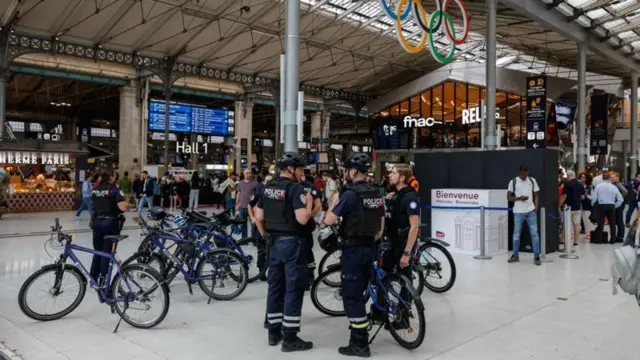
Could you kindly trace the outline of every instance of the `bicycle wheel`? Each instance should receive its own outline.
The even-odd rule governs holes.
[[[157,271],[147,265],[139,264],[131,264],[121,267],[121,271],[116,273],[110,285],[111,298],[115,300],[112,307],[122,318],[126,322],[133,327],[146,329],[154,327],[163,321],[168,312],[170,304],[169,290],[162,277]],[[148,318],[143,315],[150,315]]]
[[[232,300],[241,294],[246,288],[248,281],[248,269],[242,258],[238,254],[233,251],[225,249],[217,249],[210,252],[203,258],[198,263],[195,274],[200,287],[204,293],[208,296],[217,300]],[[226,294],[220,292],[230,288],[232,291]],[[229,286],[231,281],[236,282],[235,286]],[[206,284],[210,281],[210,286]]]
[[[155,270],[160,274],[164,274],[166,267],[166,262],[163,257],[159,254],[154,252],[148,251],[134,253],[131,257],[127,258],[121,265],[121,267],[128,265],[137,263],[142,264],[149,266]]]
[[[321,274],[328,270],[331,265],[335,265],[340,263],[341,253],[339,249],[332,252],[327,252],[322,258],[319,264],[318,269],[318,274]],[[339,286],[339,283],[333,282],[331,278],[324,279],[329,282],[326,283],[327,286]]]
[[[241,248],[246,258],[249,258],[250,263],[247,263],[248,267],[248,282],[251,283],[259,279],[259,278],[267,272],[268,250],[265,241],[261,238],[256,239],[252,238],[244,238],[237,241],[237,245]],[[263,262],[264,260],[263,269],[258,268],[258,264],[261,257]]]
[[[424,313],[424,307],[409,279],[403,276],[393,273],[389,273],[382,279],[382,283],[385,290],[384,294],[386,313],[386,327],[390,332],[393,338],[403,347],[410,350],[418,348],[424,340],[426,329],[426,321]],[[408,339],[403,336],[407,335]]]
[[[65,264],[61,266],[57,264],[52,264],[43,267],[34,273],[25,281],[20,290],[18,296],[19,306],[22,312],[31,319],[42,321],[49,321],[58,319],[67,315],[77,308],[84,298],[86,291],[86,279],[79,269],[75,266]],[[46,300],[44,306],[50,305],[54,306],[53,313],[46,309],[39,309],[35,303],[35,296],[43,293]],[[44,286],[39,289],[35,286],[40,280],[45,280]],[[66,299],[70,301],[68,305],[58,304]],[[72,280],[68,286],[64,284],[65,280]],[[49,281],[45,281],[48,277]]]
[[[141,242],[138,248],[137,252],[152,251],[156,251],[157,249],[156,245],[153,242],[153,235],[151,234],[147,234]]]
[[[345,312],[342,297],[342,291],[340,285],[341,269],[338,265],[320,274],[314,281],[310,290],[311,299],[315,307],[322,313],[329,316],[345,316]],[[337,284],[337,286],[333,286],[329,284]]]
[[[426,242],[419,247],[420,265],[423,270],[423,275],[426,287],[430,290],[437,293],[444,293],[452,288],[456,279],[456,267],[452,256],[444,246],[433,242]]]

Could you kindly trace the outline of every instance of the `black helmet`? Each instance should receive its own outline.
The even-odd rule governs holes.
[[[346,169],[350,169],[353,168],[357,170],[362,173],[368,172],[371,166],[371,161],[370,157],[366,154],[362,153],[358,153],[351,156],[346,159],[343,164]]]
[[[277,160],[276,166],[281,169],[285,169],[287,166],[300,167],[305,167],[306,163],[305,159],[300,154],[293,152],[286,152]]]

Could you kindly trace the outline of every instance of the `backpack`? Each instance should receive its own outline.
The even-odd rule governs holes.
[[[613,251],[612,272],[612,289],[613,295],[616,295],[618,285],[626,294],[635,295],[640,300],[640,262],[637,260],[640,255],[640,251],[632,246],[624,246]]]
[[[515,178],[513,178],[510,184],[510,189],[514,190],[512,192],[515,197],[516,191],[517,177]],[[527,177],[527,178],[531,184],[531,196],[529,197],[533,202],[534,196],[534,185],[533,181],[531,177]]]

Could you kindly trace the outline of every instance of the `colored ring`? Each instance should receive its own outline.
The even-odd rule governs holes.
[[[380,3],[387,14],[391,19],[395,19],[397,18],[397,14],[391,9],[387,3],[387,0],[379,0]],[[409,5],[401,15],[400,17],[402,21],[405,21],[406,19],[409,15],[411,11],[411,7]]]
[[[427,13],[420,1],[413,1],[414,8],[413,11],[413,16],[418,24],[423,30],[425,32],[429,32],[428,24],[429,20],[428,15],[426,19],[422,19],[419,15],[420,8],[422,9],[422,13]],[[433,30],[437,32],[441,25],[442,21],[442,15],[438,19],[438,23]],[[440,5],[440,1],[436,0],[436,9],[441,11]]]
[[[466,40],[468,36],[469,30],[469,16],[467,11],[466,6],[462,0],[455,0],[459,7],[461,11],[463,20],[463,35],[461,39],[456,39],[455,32],[452,34],[449,29],[446,25],[445,28],[447,35],[451,40],[451,41],[457,45],[462,45]],[[444,13],[448,15],[447,11],[450,4],[452,0],[445,0],[443,8]],[[449,18],[450,23],[452,18]]]
[[[432,28],[433,30],[433,21],[435,17],[442,15],[445,20],[445,25],[449,25],[450,29],[455,37],[455,31],[452,20],[449,14],[440,10],[436,10],[432,15],[429,21],[429,27],[430,31],[428,35],[429,39],[429,48],[433,57],[437,61],[441,63],[446,63],[450,62],[453,58],[455,54],[456,46],[455,42],[452,41],[450,50],[448,54],[444,56],[439,53],[436,48]]]
[[[407,41],[402,32],[402,17],[397,14],[401,13],[402,8],[406,5],[410,10],[411,6],[407,3],[410,1],[415,1],[413,0],[400,0],[396,8],[396,19],[395,23],[396,27],[396,35],[400,43],[404,50],[410,53],[415,54],[420,52],[424,50],[427,39],[427,34],[423,31],[420,40],[417,46],[413,46]],[[420,6],[420,15],[414,15],[414,17],[423,17],[428,18],[426,12],[422,6]]]

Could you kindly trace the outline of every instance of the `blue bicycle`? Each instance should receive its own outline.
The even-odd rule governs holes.
[[[108,304],[113,312],[117,312],[120,318],[114,330],[116,332],[122,320],[137,328],[151,328],[162,322],[168,312],[170,301],[168,287],[159,273],[148,266],[141,264],[120,265],[116,255],[117,243],[129,237],[118,235],[104,237],[112,243],[111,253],[94,250],[74,244],[72,236],[62,232],[58,219],[55,219],[51,237],[47,242],[50,247],[64,250],[55,264],[45,266],[31,275],[21,287],[18,298],[21,311],[27,316],[35,320],[44,321],[56,320],[67,315],[77,308],[85,296],[88,278],[89,287],[97,291],[99,302]],[[105,278],[94,279],[73,251],[83,252],[109,259],[109,267]],[[43,309],[36,305],[38,297],[45,297]],[[151,314],[154,310],[158,313],[147,318],[143,315]],[[66,264],[69,258],[75,265]],[[38,287],[42,281],[42,287]]]
[[[192,284],[198,283],[201,290],[211,298],[218,300],[231,300],[240,295],[246,288],[248,281],[248,269],[244,259],[233,251],[225,248],[216,248],[200,233],[198,225],[192,225],[187,231],[187,236],[183,237],[173,232],[166,231],[157,226],[150,226],[142,219],[137,219],[141,227],[148,233],[154,248],[157,252],[148,250],[136,253],[124,262],[124,265],[136,263],[143,263],[157,266],[162,272],[166,284],[170,284],[177,275],[182,273],[187,284],[190,294],[193,294]],[[175,245],[175,251],[168,250]],[[230,289],[231,293],[222,293]]]

